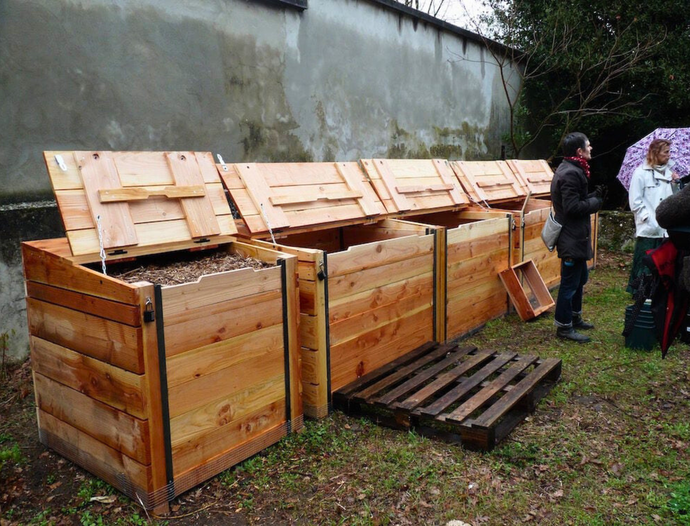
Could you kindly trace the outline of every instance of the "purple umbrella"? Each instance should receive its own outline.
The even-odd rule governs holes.
[[[649,145],[654,139],[665,139],[671,141],[670,153],[674,171],[676,171],[681,178],[690,174],[690,128],[659,128],[654,131],[628,148],[619,172],[617,178],[628,191],[634,170],[645,161]]]

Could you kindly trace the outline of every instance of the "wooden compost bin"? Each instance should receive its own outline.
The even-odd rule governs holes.
[[[511,264],[517,264],[532,258],[539,272],[549,287],[558,284],[560,268],[560,263],[555,252],[548,252],[541,239],[541,230],[550,210],[550,201],[533,199],[531,195],[532,188],[528,187],[527,180],[516,171],[518,166],[524,171],[535,167],[514,161],[491,161],[487,162],[451,162],[453,169],[468,195],[482,206],[490,209],[508,212],[513,216],[514,232],[512,238],[512,247]],[[539,191],[544,190],[544,182],[540,181]],[[539,170],[544,168],[538,163]]]
[[[223,470],[260,451],[302,425],[298,367],[296,257],[234,241],[235,226],[210,154],[175,152],[168,153],[46,152],[45,157],[68,238],[24,243],[22,247],[27,291],[27,306],[40,441],[108,482],[144,507],[165,511],[172,498]],[[206,275],[194,282],[170,286],[141,282],[131,284],[101,272],[104,263],[113,271],[124,259],[144,264],[149,254],[204,252],[200,247],[259,259],[273,266],[260,270],[246,268]],[[99,236],[103,243],[105,263],[100,256]]]
[[[550,195],[550,182],[554,174],[544,161],[511,160],[506,162],[498,161],[493,163],[479,162],[457,162],[451,163],[455,172],[468,194],[472,195],[473,200],[479,200],[491,209],[510,212],[513,216],[514,225],[512,265],[532,259],[547,287],[552,288],[560,283],[560,261],[556,251],[550,253],[541,239],[541,231],[551,208]],[[592,239],[595,252],[595,257],[590,263],[590,267],[594,266],[596,258],[598,216],[592,215]],[[501,180],[497,175],[498,169],[492,166],[499,165],[505,179]]]
[[[443,273],[439,282],[438,296],[445,307],[443,317],[445,339],[452,339],[466,334],[480,327],[490,320],[506,313],[508,309],[508,296],[498,274],[511,266],[511,238],[512,234],[510,214],[498,211],[484,210],[478,207],[458,209],[448,209],[448,200],[443,201],[439,195],[428,192],[415,198],[413,204],[400,200],[406,196],[398,191],[405,188],[412,179],[419,184],[427,179],[431,182],[423,186],[431,187],[435,172],[441,171],[447,175],[446,180],[462,195],[462,191],[447,161],[439,160],[365,160],[361,161],[382,201],[389,208],[389,213],[404,217],[411,217],[416,222],[444,227],[444,239],[441,252]]]
[[[240,233],[252,238],[254,243],[297,256],[300,298],[300,326],[303,400],[305,415],[316,418],[328,415],[331,393],[354,380],[429,341],[443,339],[436,297],[440,260],[437,248],[440,243],[441,230],[411,222],[386,219],[385,209],[357,163],[329,163],[221,164],[217,167],[242,217]]]

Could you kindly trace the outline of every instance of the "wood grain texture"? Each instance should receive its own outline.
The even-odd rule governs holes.
[[[65,307],[73,310],[90,314],[117,322],[133,326],[141,326],[141,313],[138,306],[115,302],[101,298],[47,285],[29,280],[26,284],[27,297]]]
[[[221,230],[210,201],[204,192],[203,196],[181,197],[181,203],[192,238],[212,236],[220,234]],[[192,187],[199,186],[203,188],[204,180],[193,153],[189,152],[166,153],[165,156],[177,187]]]
[[[69,254],[69,247],[66,238],[61,239],[26,242],[22,243],[22,255],[24,266],[24,276],[27,281],[33,281],[68,290],[135,306],[139,304],[139,293],[137,288],[77,264],[64,257],[65,253]]]
[[[336,390],[366,373],[400,356],[433,339],[432,309],[429,307],[405,317],[357,336],[331,348],[331,382],[332,390]]]
[[[34,371],[34,381],[37,407],[53,416],[57,419],[74,427],[112,448],[119,451],[144,465],[150,464],[149,433],[148,421],[139,419],[59,383]]]
[[[141,419],[147,419],[147,400],[143,376],[135,374],[31,335],[30,340],[33,371],[40,374],[96,400]]]
[[[50,447],[58,447],[61,451],[68,452],[69,458],[87,470],[96,474],[115,487],[125,489],[122,484],[122,476],[131,485],[148,493],[153,489],[150,484],[151,476],[150,467],[142,464],[134,460],[115,449],[110,447],[87,434],[57,419],[48,413],[38,409],[39,428],[42,442]]]
[[[129,208],[128,203],[101,203],[99,191],[105,189],[120,189],[122,185],[114,161],[110,152],[75,152],[74,156],[83,182],[85,193],[94,226],[100,225],[102,236],[103,245],[106,249],[119,248],[137,244],[138,240]],[[99,244],[87,248],[88,253],[98,252]]]
[[[143,356],[141,351],[142,343],[140,328],[118,323],[81,312],[30,298],[27,298],[27,315],[30,334],[37,337],[76,351],[129,371],[140,374],[144,372]]]

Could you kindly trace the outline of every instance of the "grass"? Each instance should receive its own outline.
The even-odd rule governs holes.
[[[621,333],[624,310],[630,299],[624,290],[625,272],[613,266],[593,271],[585,300],[585,315],[597,324],[592,345],[579,345],[554,339],[553,319],[548,315],[526,324],[513,315],[492,322],[467,341],[481,348],[492,348],[563,359],[563,378],[532,415],[491,453],[471,453],[462,448],[409,433],[389,430],[337,413],[319,422],[307,422],[304,433],[293,436],[234,471],[237,480],[255,496],[249,517],[258,520],[281,502],[289,504],[280,508],[287,520],[305,523],[342,524],[444,523],[454,519],[474,524],[509,524],[533,521],[542,524],[684,524],[690,508],[690,486],[686,479],[690,470],[687,378],[688,350],[684,344],[675,344],[664,361],[658,351],[643,352],[624,349]]]

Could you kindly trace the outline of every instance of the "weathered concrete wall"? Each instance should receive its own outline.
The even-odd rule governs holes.
[[[272,2],[235,0],[0,0],[0,159],[0,205],[51,199],[51,188],[40,153],[48,149],[169,150],[203,150],[221,154],[226,161],[287,161],[352,160],[374,156],[391,157],[498,158],[508,116],[498,69],[479,40],[451,32],[367,0],[312,0],[305,12]],[[45,214],[32,210],[33,217],[19,235],[3,236],[0,267],[0,310],[18,314],[4,317],[1,333],[14,330],[9,351],[17,358],[27,354],[20,265],[16,259],[16,240],[46,237],[40,221],[46,221]],[[54,219],[50,219],[53,235],[60,235]],[[0,210],[0,224],[8,212]]]

